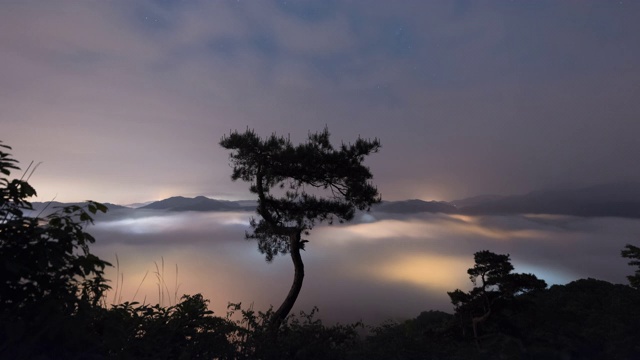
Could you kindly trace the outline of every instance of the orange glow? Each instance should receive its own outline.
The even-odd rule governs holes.
[[[429,291],[435,290],[440,291],[451,291],[458,287],[464,287],[468,281],[467,277],[465,276],[466,270],[469,266],[469,261],[468,257],[458,257],[430,254],[423,254],[419,255],[409,255],[398,257],[369,271],[375,277],[387,281],[404,283],[419,287]]]
[[[517,229],[513,230],[496,227],[492,227],[486,226],[481,223],[481,218],[462,215],[449,215],[449,217],[460,221],[456,224],[451,224],[449,228],[463,234],[475,234],[486,238],[498,240],[505,240],[529,238],[546,238],[547,236],[546,232],[529,229]]]
[[[349,226],[344,230],[348,233],[369,239],[392,238],[396,237],[411,238],[421,238],[430,237],[429,234],[436,230],[437,226],[434,224],[426,222],[414,221],[386,220],[383,220],[372,223],[360,224]]]
[[[417,239],[421,240],[430,239],[437,239],[455,234],[467,237],[473,235],[484,238],[503,241],[508,240],[535,238],[544,240],[550,236],[544,231],[532,229],[507,229],[483,224],[479,218],[460,215],[439,215],[433,217],[430,222],[419,219],[409,220],[382,220],[370,223],[355,224],[342,227],[323,230],[327,235],[327,239],[332,239],[337,245],[346,241],[378,241],[386,239]]]
[[[158,200],[166,199],[171,197],[178,196],[182,194],[186,193],[185,188],[176,186],[171,186],[173,187],[165,187],[160,189],[156,192],[155,199]]]

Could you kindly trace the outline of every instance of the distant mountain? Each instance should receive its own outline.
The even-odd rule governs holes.
[[[258,201],[256,200],[236,200],[238,201],[233,201],[242,207],[251,208],[251,210],[253,210],[257,207]]]
[[[129,208],[133,208],[133,209],[142,207],[150,204],[154,202],[155,201],[148,201],[146,202],[137,203],[125,204],[124,206]]]
[[[395,213],[400,213],[404,214],[409,213],[418,213],[422,212],[439,213],[457,213],[458,211],[456,207],[447,202],[431,201],[426,201],[415,199],[411,200],[387,202],[384,202],[374,207],[373,210],[378,212]]]
[[[589,217],[604,217],[609,216],[635,218],[640,218],[640,183],[619,183],[615,184],[606,184],[577,189],[535,191],[524,195],[508,196],[482,202],[459,208],[461,213],[471,215],[518,214],[530,213],[535,214],[553,214]]]
[[[45,217],[59,210],[64,207],[76,205],[77,206],[82,206],[86,205],[86,202],[65,203],[54,201],[48,202],[32,202],[33,210],[28,210],[24,211],[24,215],[34,217],[38,216],[41,217]],[[95,215],[91,215],[94,219],[113,214],[113,212],[120,212],[120,213],[128,211],[133,209],[123,206],[110,203],[102,203],[107,206],[108,210],[107,215],[99,212]]]
[[[613,183],[588,187],[579,189],[541,190],[522,195],[505,196],[493,195],[484,195],[448,202],[413,200],[386,202],[375,206],[373,210],[379,212],[408,214],[424,212],[453,214],[457,213],[469,215],[503,215],[526,214],[551,214],[587,217],[617,217],[640,218],[640,183]]]
[[[164,210],[175,211],[235,211],[252,210],[256,207],[250,209],[235,202],[230,201],[216,200],[201,196],[193,198],[188,198],[180,196],[178,196],[154,202],[139,208],[142,209]]]
[[[458,208],[468,207],[469,206],[473,206],[489,202],[498,200],[504,198],[504,196],[496,195],[481,195],[459,200],[450,201],[449,203],[453,205]]]
[[[605,217],[609,216],[633,218],[640,218],[640,183],[617,183],[593,186],[579,189],[544,190],[531,192],[527,194],[510,196],[484,195],[457,200],[451,202],[418,200],[386,201],[376,205],[371,209],[376,212],[402,214],[423,213],[435,213],[477,215],[547,214],[567,215],[589,217]],[[132,208],[106,203],[110,214],[121,215],[140,210],[188,211],[255,211],[257,200],[226,201],[213,199],[202,196],[191,198],[178,196],[150,203],[138,208]],[[45,216],[60,207],[71,205],[80,205],[84,203],[33,202],[34,210],[31,215],[35,216],[45,209],[41,215]]]
[[[42,210],[46,208],[47,211],[53,209],[54,211],[62,207],[71,206],[75,205],[82,206],[86,204],[86,202],[79,202],[65,203],[54,201],[48,202],[31,202],[32,205],[35,210]],[[127,207],[110,203],[103,203],[109,210],[130,209]]]

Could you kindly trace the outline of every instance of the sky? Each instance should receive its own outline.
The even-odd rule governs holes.
[[[228,155],[217,143],[225,133],[250,128],[265,136],[275,133],[290,136],[294,142],[304,141],[308,133],[328,127],[335,143],[378,137],[383,150],[365,160],[384,199],[452,200],[480,194],[511,194],[562,186],[586,186],[605,182],[640,181],[640,168],[637,163],[640,103],[640,1],[335,1],[188,1],[184,0],[42,1],[0,1],[0,138],[25,167],[30,161],[43,162],[30,181],[39,192],[39,200],[75,201],[88,199],[124,204],[161,199],[176,195],[239,199],[251,198],[246,184],[231,182]]]

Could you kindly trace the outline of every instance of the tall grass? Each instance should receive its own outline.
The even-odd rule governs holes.
[[[156,270],[154,273],[156,276],[156,284],[158,291],[158,304],[161,306],[165,306],[165,298],[168,302],[168,305],[171,306],[178,303],[178,292],[180,285],[178,282],[178,267],[176,263],[175,270],[175,281],[173,295],[173,303],[171,297],[171,293],[167,285],[166,279],[164,275],[165,269],[164,257],[161,257],[161,264],[159,267],[158,263],[154,261],[154,263]]]
[[[154,261],[153,263],[156,270],[152,272],[155,275],[158,300],[156,303],[162,307],[167,306],[173,306],[178,303],[180,298],[179,291],[182,284],[178,282],[179,276],[179,267],[175,263],[175,275],[173,283],[173,289],[171,290],[168,285],[170,282],[165,275],[165,260],[162,256],[160,262]],[[116,273],[115,280],[115,285],[111,290],[113,293],[111,297],[111,306],[123,303],[124,273],[121,272],[119,258],[117,254],[115,254],[116,261],[115,262]],[[146,270],[145,274],[136,289],[131,301],[134,302],[147,278],[150,271]],[[145,294],[141,304],[145,304],[147,300],[147,294]],[[106,301],[103,301],[103,306],[107,306]]]

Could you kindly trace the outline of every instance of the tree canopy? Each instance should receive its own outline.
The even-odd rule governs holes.
[[[367,210],[371,205],[381,200],[377,190],[369,181],[372,177],[370,170],[362,164],[366,156],[379,150],[380,146],[379,139],[369,140],[359,139],[353,144],[343,144],[336,150],[329,141],[330,133],[326,129],[319,133],[309,134],[307,142],[294,146],[288,137],[274,135],[262,140],[252,129],[242,133],[234,132],[222,138],[219,145],[231,151],[230,158],[233,167],[232,180],[241,180],[251,183],[250,191],[258,195],[258,212],[260,219],[252,223],[253,231],[248,237],[258,240],[260,250],[270,262],[275,255],[289,252],[289,231],[309,231],[319,222],[347,221],[352,219],[356,210]],[[317,189],[329,191],[329,196],[323,197],[318,195]]]
[[[531,274],[511,273],[515,268],[511,265],[509,254],[496,254],[487,250],[474,253],[475,266],[467,271],[470,279],[474,285],[473,289],[466,293],[458,289],[448,293],[457,314],[463,321],[463,333],[468,321],[472,327],[475,342],[480,347],[479,340],[480,336],[479,325],[484,323],[497,312],[514,302],[517,296],[533,290],[546,289],[546,282]]]

